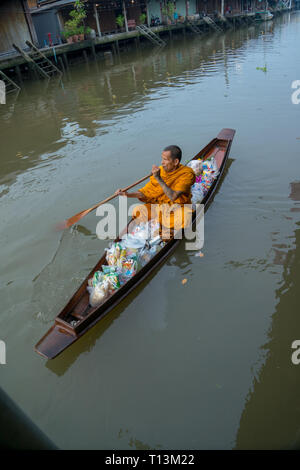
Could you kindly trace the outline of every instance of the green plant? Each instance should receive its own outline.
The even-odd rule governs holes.
[[[116,22],[121,29],[124,25],[125,19],[123,15],[118,15],[117,19],[116,17]]]
[[[75,8],[69,12],[70,19],[65,23],[65,29],[63,32],[63,34],[65,38],[69,37],[73,35],[84,34],[85,30],[84,23],[84,19],[85,19],[87,15],[86,14],[85,7],[83,2],[79,0],[77,0],[74,5]]]
[[[175,4],[172,2],[168,2],[162,9],[162,11],[163,15],[168,17],[172,22],[174,18]]]
[[[145,13],[143,13],[139,16],[139,20],[141,24],[144,24],[146,20],[147,16]]]
[[[74,35],[72,34],[74,34],[72,30],[67,30],[67,29],[63,31],[62,30],[62,35],[63,35],[65,39],[67,39],[72,36]]]
[[[257,70],[260,70],[264,72],[267,72],[267,66],[266,65],[263,67],[256,67]]]

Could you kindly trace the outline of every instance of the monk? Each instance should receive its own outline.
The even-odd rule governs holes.
[[[192,216],[191,187],[195,181],[195,174],[192,169],[181,164],[182,151],[177,145],[170,145],[164,149],[161,155],[162,159],[160,167],[153,165],[150,180],[144,187],[135,192],[128,193],[119,188],[115,194],[132,198],[137,198],[145,204],[136,206],[133,213],[133,217],[138,222],[144,222],[151,219],[158,220],[161,226],[163,238],[167,238],[176,231],[189,225]]]

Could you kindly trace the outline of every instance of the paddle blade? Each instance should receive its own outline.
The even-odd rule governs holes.
[[[66,220],[61,222],[60,222],[55,225],[55,230],[57,231],[61,231],[65,229],[66,227],[67,229],[67,225]]]
[[[63,230],[73,225],[78,222],[81,218],[85,216],[97,208],[101,205],[117,197],[118,196],[117,192],[100,202],[96,204],[90,208],[81,212],[66,220],[57,224],[56,227],[57,230]],[[137,181],[124,189],[123,191],[126,191],[131,188],[140,183],[151,176],[153,174],[152,173],[148,175]]]
[[[79,213],[64,221],[57,224],[56,229],[59,230],[63,230],[73,225],[90,212],[91,212],[92,208],[91,209],[85,210]]]

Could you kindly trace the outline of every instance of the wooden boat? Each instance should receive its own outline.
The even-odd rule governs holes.
[[[45,357],[51,359],[55,357],[72,344],[83,335],[114,308],[118,304],[160,264],[173,252],[180,242],[180,239],[171,238],[159,252],[127,282],[117,290],[101,305],[97,307],[91,307],[89,304],[89,294],[87,291],[88,280],[94,275],[95,271],[101,270],[102,265],[107,264],[106,259],[104,254],[96,265],[67,304],[55,319],[54,324],[35,347],[36,352]],[[194,159],[200,158],[205,159],[214,156],[219,169],[219,173],[202,202],[206,209],[221,179],[230,150],[235,131],[231,129],[223,129],[217,136],[194,157]],[[194,223],[196,217],[194,212],[193,219]]]
[[[259,22],[272,20],[274,15],[268,10],[264,11],[260,11],[256,12],[255,18],[256,19],[254,20]]]

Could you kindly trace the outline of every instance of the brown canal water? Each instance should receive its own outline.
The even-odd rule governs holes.
[[[16,101],[0,107],[1,160],[0,165],[0,188],[1,298],[0,339],[7,343],[7,365],[0,365],[1,386],[58,447],[66,449],[225,449],[258,448],[287,449],[300,447],[300,366],[292,364],[292,342],[300,338],[299,296],[300,254],[300,126],[300,106],[292,103],[292,82],[300,79],[299,51],[300,31],[300,13],[284,14],[274,21],[201,38],[178,36],[162,50],[156,51],[151,47],[123,52],[118,59],[109,57],[87,65],[82,63],[70,68],[62,83],[27,83]],[[162,148],[171,143],[181,145],[185,159],[192,157],[224,127],[232,127],[237,131],[223,183],[205,217],[205,241],[203,259],[185,250],[183,243],[161,268],[81,339],[55,360],[47,362],[34,352],[34,345],[52,324],[53,319],[98,260],[107,242],[98,240],[95,231],[98,219],[93,212],[76,226],[62,233],[52,230],[55,223],[86,208],[146,174],[154,163],[159,163]]]

